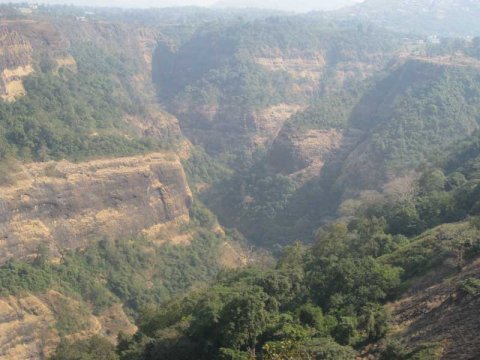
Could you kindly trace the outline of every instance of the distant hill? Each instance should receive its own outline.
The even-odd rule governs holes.
[[[287,11],[306,12],[316,10],[335,10],[358,3],[362,0],[326,0],[322,1],[308,0],[280,0],[282,1],[268,0],[262,1],[261,4],[257,1],[253,0],[221,0],[214,4],[214,7],[227,8],[244,8],[248,7],[257,8],[267,8]]]
[[[386,27],[406,32],[415,32],[430,35],[435,34],[441,36],[480,36],[480,23],[477,21],[480,16],[480,2],[473,0],[367,0],[340,12],[351,18],[367,20]]]

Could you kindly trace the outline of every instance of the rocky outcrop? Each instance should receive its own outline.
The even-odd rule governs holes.
[[[0,84],[1,94],[0,96],[3,100],[8,102],[12,102],[21,97],[26,95],[25,89],[23,85],[22,78],[29,75],[33,73],[33,69],[31,65],[21,66],[11,69],[4,69],[1,73],[1,79]]]
[[[20,67],[25,67],[31,64],[32,58],[32,47],[29,41],[22,36],[17,32],[12,30],[8,27],[0,27],[0,69],[10,69]]]
[[[67,339],[76,340],[87,338],[97,334],[107,336],[114,342],[119,331],[132,335],[137,330],[127,317],[119,304],[115,304],[97,316],[93,315],[82,303],[52,290],[42,294],[38,295],[10,296],[0,298],[0,359],[5,360],[32,359],[42,359],[51,354],[60,341],[60,335],[66,336]],[[72,332],[63,335],[61,323],[67,316]],[[71,324],[75,324],[75,330]]]
[[[25,90],[21,79],[33,73],[32,62],[32,48],[30,43],[18,33],[3,26],[0,30],[0,97],[5,101],[11,102],[20,97],[25,95]]]
[[[304,173],[304,175],[310,177],[318,175],[329,155],[340,147],[343,136],[340,130],[331,129],[329,130],[309,130],[305,133],[299,134],[295,133],[291,134],[284,132],[276,139],[269,153],[268,163],[272,166],[276,173],[280,173],[286,175],[302,175],[299,173]]]
[[[187,217],[192,199],[181,163],[174,154],[155,153],[150,155],[115,159],[97,160],[76,164],[65,161],[24,165],[17,175],[15,184],[0,186],[0,262],[13,257],[18,258],[27,257],[35,253],[40,244],[46,244],[53,255],[62,250],[86,246],[90,240],[106,237],[116,238],[136,234],[155,225],[161,224]]]
[[[320,80],[326,69],[327,64],[326,62],[325,55],[320,52],[315,52],[307,53],[298,51],[288,54],[282,53],[281,51],[272,49],[270,54],[255,58],[254,61],[258,64],[263,66],[270,71],[275,72],[286,72],[294,79],[302,81],[291,88],[295,92],[312,92],[319,84]]]
[[[358,141],[360,136],[360,132],[351,130],[327,129],[311,129],[301,132],[283,130],[275,140],[268,154],[267,162],[271,170],[282,175],[287,175],[296,180],[299,184],[303,184],[308,181],[320,176],[325,165],[335,162],[341,162],[346,155],[352,150]]]
[[[277,136],[286,120],[299,111],[305,108],[301,105],[289,104],[278,104],[253,113],[253,117],[256,128],[256,133],[253,139],[254,144],[258,146],[261,145],[271,145],[271,143],[275,138]]]

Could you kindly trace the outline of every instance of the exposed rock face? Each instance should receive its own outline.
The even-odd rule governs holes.
[[[295,79],[305,82],[300,86],[298,85],[291,90],[297,92],[305,92],[314,91],[326,69],[326,65],[325,55],[320,52],[304,53],[297,51],[290,54],[284,54],[280,51],[272,50],[270,54],[262,57],[256,57],[255,62],[274,72],[282,71],[286,72]]]
[[[11,29],[10,26],[2,26],[0,29],[0,65],[1,69],[10,69],[20,67],[25,67],[31,64],[32,58],[32,47],[29,41],[19,33]]]
[[[22,79],[32,74],[35,68],[34,59],[35,53],[49,54],[54,58],[57,63],[58,67],[66,66],[71,68],[74,63],[74,59],[70,56],[65,55],[68,44],[57,29],[50,22],[28,19],[20,19],[16,20],[0,20],[0,97],[5,101],[11,102],[16,100],[26,94]]]
[[[180,107],[173,110],[180,122],[183,134],[195,144],[200,144],[212,155],[228,152],[237,149],[248,152],[258,147],[270,146],[286,121],[297,112],[305,108],[304,104],[286,103],[281,103],[256,110],[240,110],[235,106],[218,107],[214,106],[190,106]]]
[[[267,84],[256,96],[266,99],[261,105],[250,105],[242,102],[256,91],[253,86],[234,90],[238,93],[234,96],[227,95],[233,91],[222,83],[218,84],[210,80],[206,74],[214,69],[225,70],[222,66],[235,58],[235,54],[211,44],[196,43],[194,39],[175,53],[165,45],[159,44],[153,64],[154,79],[161,98],[168,110],[178,118],[183,134],[195,144],[201,144],[210,155],[241,153],[250,153],[258,148],[270,146],[286,120],[296,112],[306,108],[312,99],[321,94],[327,95],[344,88],[354,87],[363,80],[370,77],[385,66],[393,57],[396,50],[382,51],[355,50],[346,45],[337,51],[328,41],[311,49],[304,49],[291,47],[287,49],[266,46],[246,51],[240,47],[229,51],[238,51],[240,58],[266,77],[283,77],[282,83],[272,88]],[[209,46],[213,48],[201,49],[207,53],[221,54],[212,58],[202,53],[202,55],[191,53],[198,46]],[[202,57],[202,61],[196,61],[198,57]]]
[[[290,176],[302,184],[312,179],[321,175],[322,170],[326,163],[341,162],[345,156],[349,153],[358,141],[360,136],[360,132],[350,130],[346,131],[335,129],[310,129],[304,132],[296,132],[282,131],[275,140],[268,154],[268,163],[274,172]]]
[[[41,359],[50,354],[56,347],[60,340],[57,322],[59,318],[67,316],[82,316],[78,320],[78,329],[66,337],[69,339],[83,339],[98,334],[114,337],[121,331],[125,333],[132,334],[136,331],[136,327],[129,321],[121,306],[117,304],[108,309],[98,316],[91,315],[87,309],[82,310],[82,304],[55,291],[49,291],[44,294],[35,296],[31,295],[16,297],[12,296],[0,298],[0,359],[5,360],[32,359]]]
[[[32,63],[32,49],[31,45],[26,39],[16,32],[4,27],[0,28],[0,97],[5,101],[13,101],[17,98],[25,95],[25,90],[22,82],[22,78],[29,75],[33,72]]]
[[[20,66],[12,69],[5,68],[1,73],[1,98],[5,101],[10,102],[14,101],[18,98],[24,96],[26,93],[25,89],[23,85],[22,78],[29,75],[34,72],[32,66],[28,65],[24,67]]]
[[[290,104],[279,104],[256,112],[253,115],[254,121],[256,125],[256,134],[254,137],[254,144],[259,145],[269,145],[278,134],[286,120],[287,120],[297,112],[302,110],[304,107],[300,105]]]
[[[311,176],[318,175],[327,158],[332,152],[340,147],[343,136],[341,132],[335,129],[327,130],[311,130],[298,135],[297,133],[291,134],[283,133],[276,139],[272,148],[269,154],[269,163],[275,168],[276,172],[286,175],[294,175],[300,172],[307,172],[312,173]]]
[[[0,187],[0,262],[12,257],[24,257],[34,254],[40,244],[48,245],[52,253],[57,253],[59,249],[78,248],[88,244],[89,239],[105,237],[119,237],[136,234],[155,225],[169,222],[181,217],[187,217],[192,198],[181,164],[175,155],[158,153],[144,156],[106,160],[99,160],[76,164],[64,161],[25,165],[17,182],[13,185]]]

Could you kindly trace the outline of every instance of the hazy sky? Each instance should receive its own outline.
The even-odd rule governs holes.
[[[194,5],[201,6],[210,6],[219,3],[231,3],[249,6],[253,6],[263,8],[269,8],[290,9],[295,8],[302,11],[316,9],[330,9],[334,7],[345,5],[347,3],[352,3],[362,1],[360,0],[262,0],[173,0],[38,0],[27,0],[27,2],[35,3],[66,4],[103,6],[116,7],[159,7],[182,6]],[[18,3],[26,2],[25,0],[0,0],[3,3],[20,2]],[[301,4],[301,7],[297,7],[293,4]]]

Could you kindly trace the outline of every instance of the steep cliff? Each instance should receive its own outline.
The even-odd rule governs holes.
[[[116,342],[119,332],[132,334],[135,330],[134,319],[148,304],[165,302],[173,296],[211,280],[221,269],[245,266],[250,260],[250,256],[226,234],[209,212],[194,203],[180,160],[175,154],[164,152],[131,157],[92,160],[78,163],[64,161],[26,164],[14,167],[8,183],[0,186],[0,359],[32,358],[41,359],[50,354],[62,339],[73,340],[85,339],[97,334]]]
[[[87,338],[94,335],[99,335],[110,337],[112,341],[116,341],[116,335],[121,331],[128,334],[133,334],[137,328],[132,324],[119,305],[114,305],[100,314],[95,315],[80,301],[70,298],[55,291],[51,290],[43,294],[37,295],[8,296],[0,298],[0,358],[5,360],[28,359],[42,359],[51,354],[60,341],[60,336],[66,336],[70,340]],[[64,334],[65,325],[72,333]]]
[[[288,131],[284,131],[275,140],[267,155],[267,163],[273,172],[289,176],[293,179],[300,185],[317,178],[321,176],[323,167],[327,164],[331,167],[331,163],[340,163],[344,157],[348,155],[354,148],[361,137],[363,132],[352,129],[346,130],[334,129],[310,129],[302,132]]]
[[[0,95],[4,101],[13,101],[17,98],[25,95],[25,90],[21,79],[29,75],[34,72],[32,65],[32,48],[30,43],[19,34],[0,24],[0,71],[1,75],[0,88]]]
[[[77,340],[100,334],[115,342],[119,332],[135,332],[134,319],[148,304],[164,302],[176,295],[210,281],[222,269],[243,266],[250,261],[250,255],[221,228],[212,214],[193,199],[181,161],[187,161],[190,145],[182,136],[177,119],[159,106],[151,79],[153,53],[162,34],[156,28],[63,15],[55,16],[43,10],[28,15],[1,19],[0,51],[1,91],[0,114],[0,359],[42,359],[49,355],[62,338]]]
[[[59,249],[77,248],[87,246],[90,239],[99,239],[105,237],[116,238],[129,235],[135,235],[148,228],[188,216],[192,198],[181,164],[175,155],[159,153],[136,157],[92,161],[75,164],[64,161],[23,165],[13,184],[0,187],[0,233],[1,243],[0,258],[3,263],[11,257],[20,258],[34,254],[41,244],[48,246],[52,254],[57,254]]]
[[[411,42],[388,33],[381,37],[372,29],[333,24],[334,30],[321,21],[311,21],[307,18],[294,17],[290,18],[274,18],[249,22],[228,24],[219,27],[205,26],[177,48],[164,42],[157,48],[153,61],[154,78],[160,101],[178,118],[183,132],[193,143],[202,145],[210,155],[224,157],[252,152],[260,148],[270,145],[285,121],[298,111],[305,108],[314,100],[339,89],[351,87],[367,78],[385,66],[395,53],[402,51]]]

